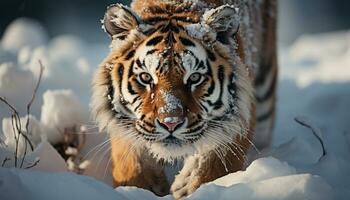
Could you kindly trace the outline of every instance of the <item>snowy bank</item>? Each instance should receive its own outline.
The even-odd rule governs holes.
[[[214,199],[221,200],[241,199],[252,200],[259,200],[263,199],[270,200],[278,199],[283,200],[307,199],[314,200],[328,200],[332,199],[332,189],[321,177],[308,174],[295,174],[295,169],[271,157],[259,159],[253,162],[251,166],[245,171],[238,172],[219,179],[211,183],[206,184],[201,187],[192,195],[186,199],[201,200],[210,200]],[[91,178],[68,173],[47,173],[41,172],[10,169],[0,169],[0,193],[4,199],[21,199],[25,196],[28,199],[87,199],[136,200],[143,199],[147,200],[162,199],[173,199],[170,195],[163,197],[158,197],[148,191],[131,187],[121,187],[116,190]]]

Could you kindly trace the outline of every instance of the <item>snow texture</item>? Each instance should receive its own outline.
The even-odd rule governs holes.
[[[70,90],[59,90],[53,91],[49,90],[44,93],[43,98],[43,104],[41,110],[41,122],[49,129],[51,134],[48,135],[48,141],[55,143],[59,142],[62,138],[61,132],[63,132],[65,128],[71,128],[76,125],[80,125],[87,120],[86,118],[88,115],[87,111],[83,109],[83,108],[75,94]]]
[[[107,54],[108,44],[89,44],[73,36],[59,36],[48,41],[46,30],[37,23],[27,19],[18,19],[9,26],[0,42],[0,95],[13,102],[24,120],[25,108],[35,84],[39,69],[37,59],[41,59],[45,66],[43,81],[33,108],[30,127],[31,137],[35,145],[35,150],[26,157],[25,166],[29,166],[35,162],[40,161],[29,170],[9,168],[0,168],[0,200],[12,199],[111,199],[115,200],[120,199],[173,199],[170,195],[161,198],[154,196],[151,192],[133,187],[120,187],[114,190],[111,186],[109,150],[106,134],[99,133],[95,125],[89,125],[87,109],[89,100],[90,80],[93,68]],[[311,199],[324,200],[335,199],[345,200],[350,198],[350,177],[348,172],[350,168],[350,133],[349,115],[350,89],[349,53],[350,49],[350,32],[338,32],[318,35],[308,35],[301,37],[290,49],[282,49],[280,53],[280,75],[278,95],[278,110],[273,146],[257,154],[253,148],[249,157],[250,163],[245,170],[230,174],[202,186],[187,199],[249,199],[253,200],[264,199]],[[68,173],[68,166],[48,141],[57,143],[62,137],[58,131],[82,123],[87,123],[82,130],[86,135],[87,140],[81,154],[91,161],[84,174],[95,178]],[[0,109],[1,126],[0,159],[13,156],[13,137],[9,119],[10,115],[7,108],[1,104]],[[314,129],[323,142],[325,156],[320,142],[310,129],[300,125],[294,121],[295,117]],[[10,160],[3,167],[13,166]]]

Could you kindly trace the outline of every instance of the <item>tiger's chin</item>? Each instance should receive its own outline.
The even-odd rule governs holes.
[[[213,145],[208,145],[207,139],[205,137],[201,137],[194,141],[183,140],[175,137],[168,137],[168,138],[147,144],[147,148],[153,157],[160,161],[169,163],[173,163],[177,161],[181,161],[185,159],[189,156],[192,156],[196,154],[204,154],[214,149],[216,147]]]
[[[173,139],[175,140],[170,142],[168,141],[164,141],[154,142],[148,145],[147,146],[147,147],[150,152],[157,160],[166,162],[171,163],[172,163],[178,160],[182,160],[188,156],[190,155],[194,155],[197,151],[194,144],[190,143],[187,143],[183,141],[177,141],[180,139]]]

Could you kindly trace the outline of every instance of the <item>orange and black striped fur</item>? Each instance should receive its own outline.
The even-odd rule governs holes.
[[[109,132],[112,150],[111,155],[113,166],[113,178],[116,186],[127,185],[148,189],[159,195],[173,194],[176,199],[181,199],[190,194],[202,184],[243,168],[247,150],[254,144],[259,147],[267,146],[271,138],[271,130],[273,126],[277,70],[275,21],[276,9],[276,0],[237,0],[227,1],[215,0],[199,1],[181,0],[177,1],[167,0],[134,0],[131,8],[118,4],[108,7],[103,23],[105,30],[112,37],[111,52],[99,67],[94,77],[93,84],[92,111],[101,129]],[[165,173],[170,167],[175,172],[174,177]]]

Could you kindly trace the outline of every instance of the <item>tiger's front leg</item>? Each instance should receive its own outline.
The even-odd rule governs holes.
[[[131,148],[132,145],[125,141],[120,139],[112,141],[112,157],[113,165],[112,172],[114,184],[115,187],[122,186],[134,186],[152,191],[154,193],[159,196],[164,196],[169,194],[169,183],[168,183],[162,167],[154,161],[154,159],[148,155],[142,155],[142,153]]]
[[[225,153],[224,158],[219,158],[214,152],[210,152],[205,155],[194,155],[187,158],[184,163],[184,166],[180,172],[175,178],[170,190],[176,200],[181,199],[191,194],[198,188],[203,184],[214,180],[220,177],[224,176],[228,174],[242,169],[244,164],[244,157],[242,153],[245,153],[245,150],[240,153],[234,151]]]

